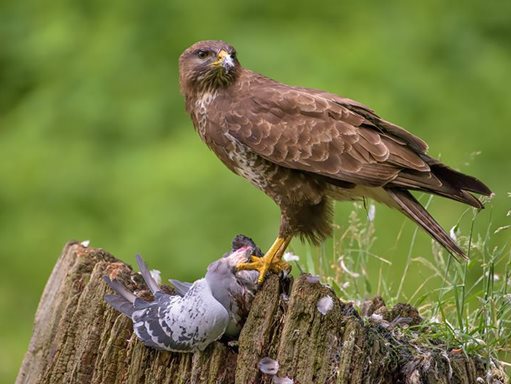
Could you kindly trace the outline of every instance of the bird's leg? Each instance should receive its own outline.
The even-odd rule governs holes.
[[[259,273],[258,283],[263,283],[266,273],[269,271],[277,273],[284,270],[288,270],[289,266],[285,261],[282,261],[282,257],[292,238],[291,236],[283,237],[279,236],[263,257],[251,256],[251,262],[239,264],[235,267],[239,270],[257,270]]]

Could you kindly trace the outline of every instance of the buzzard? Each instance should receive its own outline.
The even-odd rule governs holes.
[[[468,258],[463,251],[414,197],[409,190],[435,194],[479,208],[484,206],[472,193],[491,195],[490,189],[477,179],[454,170],[426,153],[428,146],[424,141],[400,127],[379,117],[374,111],[359,102],[320,90],[286,85],[242,67],[232,46],[222,41],[200,41],[186,49],[179,58],[180,89],[185,99],[186,108],[200,137],[230,170],[248,180],[274,200],[281,210],[281,220],[277,239],[262,258],[254,257],[251,262],[238,265],[239,269],[258,270],[261,283],[267,271],[279,271],[288,266],[280,259],[294,235],[317,244],[332,233],[332,201],[371,198],[398,210],[415,222],[459,260]]]

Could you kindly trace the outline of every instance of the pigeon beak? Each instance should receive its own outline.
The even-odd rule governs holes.
[[[223,66],[224,70],[228,72],[229,71],[233,68],[235,64],[233,59],[231,55],[226,51],[222,50],[218,53],[217,58],[217,59],[213,64],[217,67]]]
[[[240,248],[230,254],[229,256],[233,256],[234,259],[236,259],[236,264],[240,263],[241,262],[246,262],[250,261],[253,249],[249,246],[244,246]]]

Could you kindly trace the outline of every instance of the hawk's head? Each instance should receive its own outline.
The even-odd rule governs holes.
[[[226,87],[233,83],[237,76],[240,69],[240,65],[236,57],[236,52],[234,48],[228,44],[222,41],[210,40],[212,41],[201,41],[196,43],[184,51],[179,59],[180,84],[182,92],[185,94],[198,93],[219,88]]]

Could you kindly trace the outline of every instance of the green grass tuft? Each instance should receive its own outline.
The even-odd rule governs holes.
[[[437,243],[432,240],[431,255],[416,255],[415,244],[418,227],[414,230],[409,243],[408,255],[402,274],[397,276],[390,259],[376,254],[372,251],[377,232],[374,222],[374,204],[365,202],[358,202],[353,205],[346,228],[342,230],[337,226],[331,247],[324,244],[319,250],[319,257],[315,257],[313,248],[309,248],[304,259],[297,262],[299,269],[320,276],[323,282],[330,285],[341,297],[348,299],[359,305],[368,298],[378,295],[383,297],[387,305],[393,305],[399,302],[406,302],[416,306],[424,320],[420,326],[406,328],[403,332],[409,332],[409,336],[433,346],[441,344],[443,348],[460,350],[460,353],[476,353],[488,361],[498,360],[509,370],[511,363],[511,242],[494,239],[504,231],[511,231],[511,226],[493,227],[491,213],[487,223],[478,223],[478,210],[467,208],[449,234],[467,251],[470,261],[461,265]],[[481,236],[475,232],[476,224],[484,225],[485,231]],[[488,200],[485,205],[493,213],[492,203]],[[423,278],[417,282],[417,270],[421,271]],[[430,195],[425,205],[429,205],[433,199]],[[461,230],[468,225],[466,234]],[[401,238],[402,227],[396,241]]]

